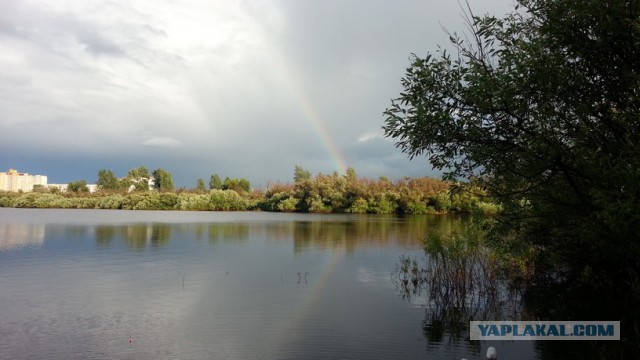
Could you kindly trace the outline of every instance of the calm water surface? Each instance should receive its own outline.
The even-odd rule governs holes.
[[[488,346],[497,346],[501,359],[539,359],[532,343],[492,343],[440,336],[430,338],[424,298],[402,299],[392,273],[402,254],[423,258],[422,241],[429,232],[446,230],[460,220],[443,217],[407,217],[254,213],[0,209],[0,357],[4,359],[432,359],[482,359]]]

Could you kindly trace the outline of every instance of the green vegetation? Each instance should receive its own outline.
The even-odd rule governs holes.
[[[490,200],[482,189],[476,186],[463,187],[461,191],[450,191],[451,183],[429,178],[405,178],[394,183],[383,177],[377,180],[359,178],[354,169],[350,168],[345,175],[334,174],[330,175],[318,174],[314,179],[308,170],[296,165],[294,172],[294,184],[274,184],[265,191],[252,189],[248,179],[225,178],[224,182],[219,182],[219,176],[213,174],[211,184],[215,187],[207,192],[204,188],[204,181],[200,178],[196,189],[175,191],[171,174],[159,168],[153,172],[154,188],[148,189],[149,172],[143,167],[131,170],[125,178],[117,180],[111,171],[103,169],[98,172],[99,191],[92,194],[75,189],[86,188],[86,182],[78,182],[73,191],[62,193],[44,188],[30,193],[0,192],[0,207],[60,208],[155,210],[237,211],[254,210],[287,212],[378,214],[440,214],[452,212],[463,213],[495,214],[500,211],[500,206]]]
[[[145,166],[140,166],[139,168],[130,170],[125,178],[121,179],[119,188],[128,190],[132,189],[135,191],[149,191],[149,181],[151,177],[148,170]]]
[[[111,170],[101,169],[98,173],[98,180],[96,183],[101,189],[110,190],[115,190],[119,188],[118,180],[115,175]]]
[[[247,179],[243,178],[238,179],[226,177],[222,185],[221,190],[232,190],[241,193],[249,193],[251,190],[251,184]]]
[[[72,182],[68,183],[67,191],[76,193],[85,192],[83,193],[89,192],[89,188],[87,186],[87,182],[84,180],[80,180]]]
[[[168,171],[161,169],[155,169],[152,175],[154,180],[154,188],[159,191],[165,192],[174,190],[174,184],[172,175]]]
[[[200,178],[198,178],[196,182],[196,188],[197,190],[202,192],[206,191],[206,189],[204,179]]]
[[[296,166],[294,173],[295,184],[278,184],[270,187],[264,195],[264,199],[260,204],[261,209],[268,211],[325,213],[390,214],[432,214],[453,212],[470,213],[497,213],[500,207],[489,200],[478,187],[470,187],[460,192],[450,193],[450,183],[430,178],[403,179],[395,183],[383,178],[376,180],[358,178],[354,169],[350,168],[344,177],[335,173],[331,175],[318,174],[314,179],[303,168]]]
[[[296,165],[294,169],[294,182],[297,183],[306,180],[310,180],[312,176],[310,172],[302,167],[303,166]]]
[[[471,33],[467,36],[450,35],[454,54],[443,50],[421,57],[414,55],[402,81],[403,91],[385,112],[385,135],[397,140],[397,146],[412,157],[426,155],[435,168],[445,171],[447,180],[470,179],[505,207],[494,226],[492,238],[506,248],[532,248],[537,252],[536,273],[553,273],[551,279],[564,279],[568,287],[582,288],[606,297],[610,307],[621,311],[617,318],[635,319],[624,324],[623,333],[640,335],[640,314],[634,305],[640,298],[640,247],[637,239],[640,226],[640,61],[640,2],[625,0],[586,1],[568,0],[517,0],[515,10],[503,18],[487,15],[479,17],[467,13]]]
[[[209,187],[211,190],[218,189],[222,189],[222,183],[221,179],[218,174],[212,174],[209,183]]]
[[[222,210],[229,211],[252,210],[257,208],[255,201],[242,197],[233,190],[213,190],[209,193],[175,192],[141,191],[126,193],[106,193],[80,194],[68,192],[64,193],[54,193],[32,192],[28,193],[6,192],[0,192],[0,207],[29,208],[66,208],[89,209],[113,209],[136,210],[208,210],[213,211]]]

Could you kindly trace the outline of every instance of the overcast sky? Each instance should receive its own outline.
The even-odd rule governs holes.
[[[465,28],[458,2],[451,0],[273,0],[82,0],[0,0],[0,171],[16,170],[49,176],[49,183],[64,183],[80,179],[95,183],[98,170],[104,167],[123,177],[129,169],[144,165],[150,169],[163,168],[172,173],[178,186],[194,187],[198,177],[207,181],[212,173],[232,177],[247,177],[255,187],[264,187],[270,182],[291,181],[296,163],[315,173],[344,172],[344,166],[353,166],[359,175],[370,177],[437,176],[424,158],[411,161],[395,147],[392,140],[382,138],[383,112],[401,90],[400,83],[411,53],[423,55],[448,41],[441,27],[460,32]],[[503,14],[512,8],[513,0],[469,0],[475,13]]]

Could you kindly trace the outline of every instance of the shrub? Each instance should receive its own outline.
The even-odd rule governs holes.
[[[353,203],[346,211],[347,213],[360,214],[365,214],[369,212],[369,205],[368,201],[362,198],[357,198]]]
[[[295,212],[297,208],[298,204],[298,199],[295,198],[291,196],[286,199],[280,201],[277,205],[277,210],[283,212]]]
[[[209,199],[208,195],[204,194],[198,194],[182,193],[178,195],[178,199],[177,208],[181,210],[201,211],[205,210],[209,210]]]

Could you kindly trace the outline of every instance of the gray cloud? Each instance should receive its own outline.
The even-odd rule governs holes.
[[[144,0],[124,1],[36,2],[3,1],[0,22],[0,166],[49,175],[52,182],[64,182],[82,178],[92,181],[98,169],[107,167],[119,173],[140,165],[170,170],[180,185],[193,186],[197,178],[217,173],[223,176],[246,177],[256,184],[290,180],[294,165],[299,164],[314,172],[334,172],[340,157],[365,177],[434,175],[425,159],[410,161],[387,139],[381,138],[382,113],[400,90],[400,80],[412,52],[424,54],[447,42],[441,26],[454,30],[464,29],[457,2],[412,0],[395,3],[381,0],[336,1],[284,0],[268,2],[259,1],[161,2]],[[512,5],[509,0],[477,0],[470,4],[479,12],[503,12]]]

